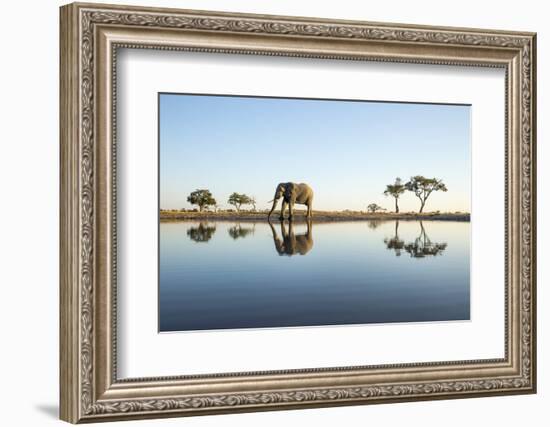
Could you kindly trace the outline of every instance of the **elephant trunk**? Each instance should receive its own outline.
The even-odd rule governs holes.
[[[271,209],[268,215],[268,219],[269,218],[271,214],[272,214],[275,209],[279,199],[276,196],[273,200],[272,208]]]

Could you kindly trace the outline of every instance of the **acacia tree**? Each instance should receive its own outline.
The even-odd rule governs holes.
[[[441,179],[433,178],[427,178],[418,174],[417,176],[411,177],[410,181],[405,184],[406,189],[414,193],[419,199],[421,204],[420,205],[419,213],[422,213],[426,202],[429,196],[435,191],[440,191],[447,192],[448,190],[446,186]]]
[[[206,206],[216,205],[216,201],[213,197],[210,191],[206,189],[198,189],[189,194],[187,201],[193,205],[199,205],[199,210],[201,213]]]
[[[249,204],[252,205],[254,211],[256,211],[256,198],[253,196],[249,198]]]
[[[374,213],[378,211],[383,211],[387,209],[383,208],[375,203],[372,203],[367,206],[367,210],[372,213]]]
[[[240,194],[235,192],[230,195],[228,199],[228,203],[236,207],[237,212],[240,212],[241,206],[244,205],[251,204],[251,200],[250,197],[245,194]]]
[[[399,213],[398,199],[405,191],[406,190],[405,185],[402,184],[401,178],[397,177],[394,184],[386,185],[386,189],[383,194],[386,196],[390,196],[394,197],[395,201],[395,213]]]

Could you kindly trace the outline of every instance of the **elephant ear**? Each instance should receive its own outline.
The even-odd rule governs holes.
[[[288,183],[285,191],[287,197],[290,197],[296,193],[296,184],[292,183]]]

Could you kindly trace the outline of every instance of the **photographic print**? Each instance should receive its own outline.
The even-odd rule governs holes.
[[[159,93],[159,332],[256,328],[269,328],[438,321],[465,321],[470,320],[470,105],[189,94]]]

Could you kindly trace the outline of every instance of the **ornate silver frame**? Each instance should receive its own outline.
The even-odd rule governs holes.
[[[362,22],[89,4],[72,4],[61,7],[60,133],[61,137],[60,348],[61,419],[74,423],[83,422],[297,408],[528,393],[536,391],[535,288],[536,273],[535,68],[536,37],[533,33],[417,26]],[[501,67],[506,70],[506,189],[506,326],[505,355],[504,359],[262,372],[185,377],[118,380],[116,373],[116,266],[115,151],[116,53],[118,47],[163,49],[340,59]]]

